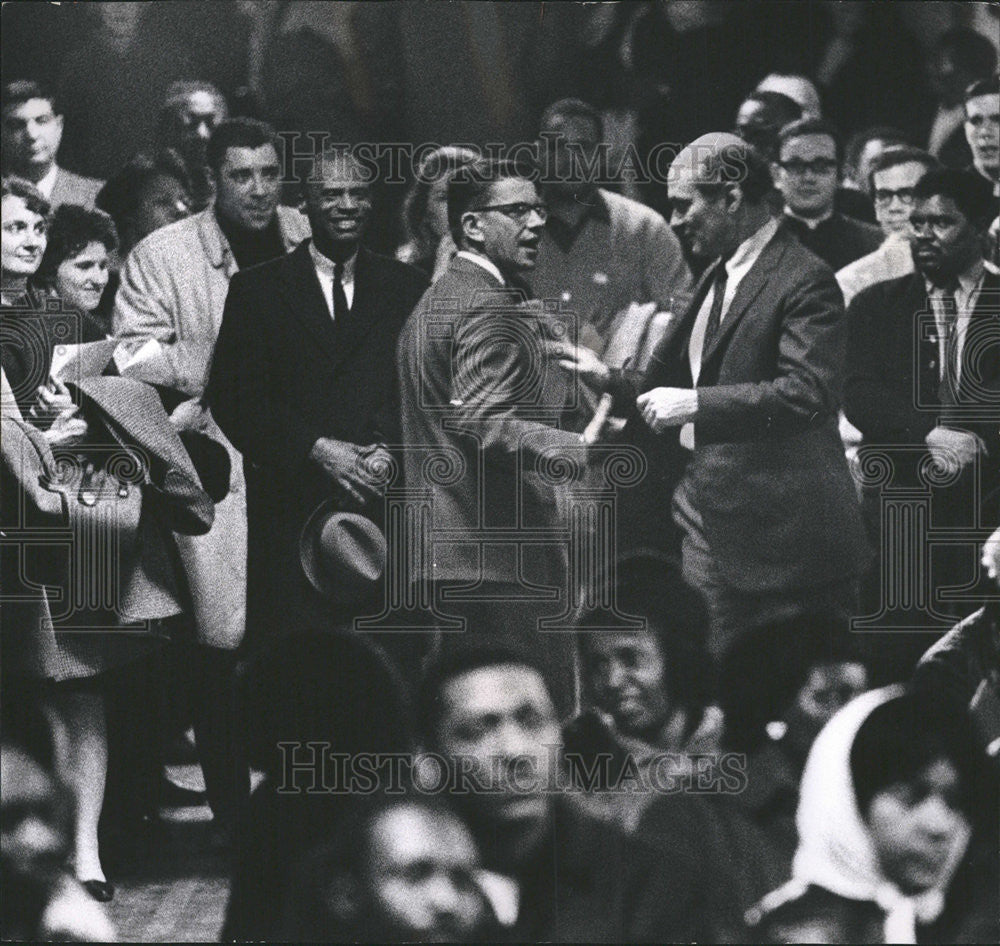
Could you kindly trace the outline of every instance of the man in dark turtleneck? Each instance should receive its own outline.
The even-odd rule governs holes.
[[[207,160],[215,182],[215,206],[151,233],[133,248],[123,265],[114,314],[114,331],[128,356],[118,362],[122,374],[156,385],[178,429],[198,429],[226,444],[230,455],[229,493],[217,503],[213,528],[206,536],[178,538],[178,545],[191,592],[191,623],[197,645],[182,664],[194,674],[195,731],[212,809],[225,829],[231,827],[235,813],[232,747],[234,708],[230,700],[233,650],[242,640],[246,622],[246,501],[242,457],[226,440],[201,401],[231,279],[240,270],[284,255],[310,235],[309,222],[296,210],[278,205],[282,174],[274,132],[267,124],[243,118],[219,123],[208,144]],[[248,791],[247,772],[243,770],[240,781]]]

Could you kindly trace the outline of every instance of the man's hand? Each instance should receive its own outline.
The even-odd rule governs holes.
[[[81,442],[85,439],[88,432],[88,426],[86,420],[77,413],[78,409],[74,406],[57,415],[50,425],[42,432],[45,438],[50,445],[69,446]]]
[[[29,417],[35,421],[44,421],[53,420],[63,413],[76,410],[69,392],[65,385],[60,381],[52,379],[49,383],[38,388],[36,404],[29,410]]]
[[[351,443],[330,438],[319,438],[313,446],[310,456],[342,491],[350,504],[359,509],[383,493],[384,479],[379,473],[391,459],[385,448],[375,444],[364,447]]]
[[[659,433],[668,428],[683,425],[694,420],[697,412],[698,403],[696,390],[665,387],[660,387],[648,391],[637,398],[636,405],[645,422],[654,432]]]
[[[953,474],[972,463],[976,457],[986,453],[985,443],[979,436],[971,432],[939,426],[929,432],[925,439],[934,462],[944,472]]]
[[[1000,527],[986,540],[984,545],[981,562],[987,573],[987,577],[996,582],[1000,589]]]
[[[555,359],[559,367],[575,374],[579,379],[602,392],[606,390],[610,377],[610,369],[592,350],[584,346],[575,346],[566,342],[551,340],[546,343],[546,351],[549,357]]]

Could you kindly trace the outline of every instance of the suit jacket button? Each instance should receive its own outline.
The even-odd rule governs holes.
[[[932,370],[933,369],[937,367],[937,363],[936,360],[932,360],[929,362],[929,366]]]

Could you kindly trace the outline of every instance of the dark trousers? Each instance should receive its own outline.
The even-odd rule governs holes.
[[[856,612],[858,604],[858,581],[853,578],[810,587],[776,591],[749,592],[731,586],[714,556],[704,531],[703,521],[692,499],[686,479],[682,478],[673,495],[673,510],[675,521],[683,531],[682,548],[682,567],[685,580],[704,595],[708,606],[710,622],[708,645],[714,657],[720,657],[740,634],[749,629],[771,623],[788,620],[807,613],[814,613],[843,618],[845,625]]]

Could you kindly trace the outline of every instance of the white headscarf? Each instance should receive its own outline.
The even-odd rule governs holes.
[[[930,923],[942,913],[946,888],[968,845],[968,832],[957,838],[937,886],[910,897],[898,889],[883,873],[869,831],[859,811],[850,766],[850,751],[860,726],[877,707],[904,694],[902,686],[892,686],[862,694],[837,713],[818,735],[808,756],[801,783],[797,822],[799,842],[793,863],[791,883],[774,894],[773,904],[795,895],[811,884],[852,900],[874,902],[885,912],[884,943],[916,944],[916,922]]]

